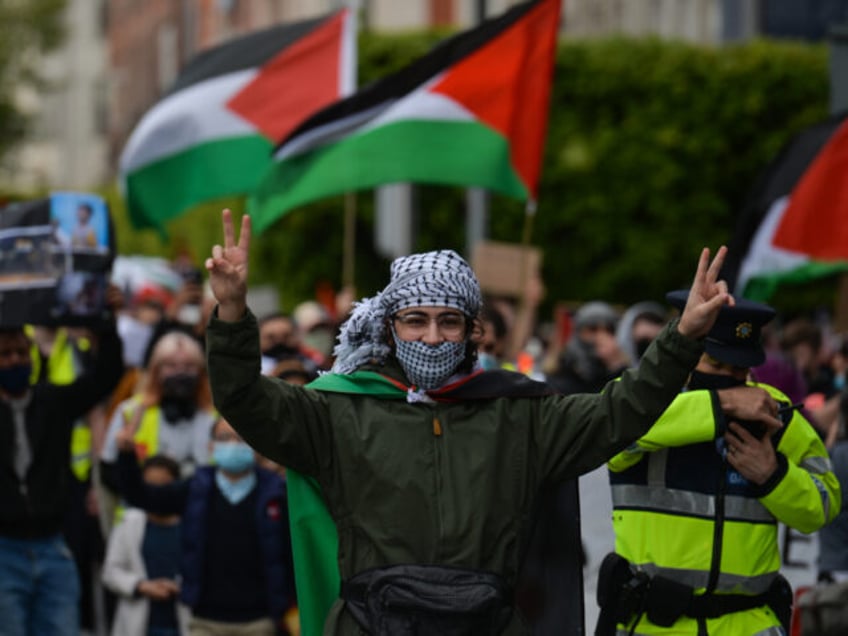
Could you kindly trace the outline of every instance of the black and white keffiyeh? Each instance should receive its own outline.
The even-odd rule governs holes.
[[[350,317],[342,326],[334,352],[336,358],[331,372],[346,374],[373,360],[382,363],[391,351],[387,341],[385,330],[386,318],[400,310],[409,307],[430,306],[454,308],[469,316],[476,316],[481,306],[481,295],[478,281],[472,269],[464,259],[452,250],[440,250],[396,258],[391,265],[389,284],[380,292],[355,304]]]

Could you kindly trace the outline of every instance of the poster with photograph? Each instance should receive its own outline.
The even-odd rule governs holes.
[[[45,199],[13,203],[0,210],[0,326],[27,324],[59,325],[89,324],[108,317],[105,308],[105,291],[114,254],[113,227],[107,205],[101,197],[88,193],[58,192]]]

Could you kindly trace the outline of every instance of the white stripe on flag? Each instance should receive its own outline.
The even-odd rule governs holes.
[[[784,196],[773,203],[756,232],[741,266],[734,292],[741,295],[744,291],[748,281],[762,275],[772,275],[792,270],[810,261],[809,257],[801,253],[787,250],[774,245],[773,240],[780,221],[789,202],[789,196]]]
[[[226,102],[257,76],[258,70],[254,68],[223,75],[198,83],[167,97],[158,103],[145,115],[132,134],[120,159],[120,173],[125,174],[143,166],[209,140],[256,134],[256,127],[225,107]]]

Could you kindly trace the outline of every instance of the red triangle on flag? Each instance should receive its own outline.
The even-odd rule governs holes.
[[[227,107],[256,126],[261,133],[273,142],[281,140],[310,115],[339,98],[341,93],[342,55],[343,46],[342,42],[347,11],[341,11],[263,65],[255,78],[228,101]]]
[[[560,0],[543,0],[513,25],[449,69],[443,78],[432,87],[430,91],[442,93],[463,105],[482,121],[501,133],[509,140],[512,163],[534,199],[536,195],[546,134],[556,44],[559,26]]]
[[[791,193],[789,203],[783,215],[773,240],[775,246],[805,254],[816,260],[848,260],[848,179],[848,119],[841,124],[809,166]]]

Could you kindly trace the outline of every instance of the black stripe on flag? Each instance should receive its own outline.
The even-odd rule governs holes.
[[[192,85],[211,78],[238,71],[261,66],[285,49],[309,34],[336,13],[316,18],[272,27],[230,40],[220,45],[202,52],[190,59],[166,94],[171,95]]]
[[[790,139],[757,178],[749,193],[738,217],[733,236],[728,244],[728,253],[721,275],[733,293],[743,293],[736,286],[741,267],[757,232],[775,201],[790,194],[816,156],[841,123],[848,113],[842,112],[803,130]]]
[[[495,38],[523,17],[543,0],[533,0],[515,6],[500,16],[488,19],[475,28],[460,33],[440,43],[425,55],[398,71],[374,82],[345,99],[338,101],[319,111],[302,123],[276,146],[275,152],[290,140],[308,131],[339,119],[343,119],[362,111],[368,111],[382,104],[406,95]]]

